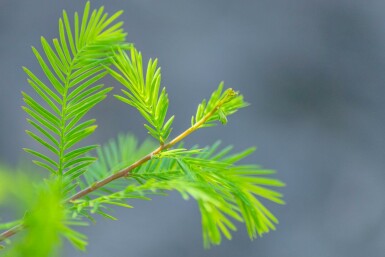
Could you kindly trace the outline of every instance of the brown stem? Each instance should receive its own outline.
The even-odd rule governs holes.
[[[4,232],[1,234],[0,235],[0,242],[1,242],[14,235],[23,229],[24,229],[24,225],[22,224],[18,224],[20,225],[17,225]]]

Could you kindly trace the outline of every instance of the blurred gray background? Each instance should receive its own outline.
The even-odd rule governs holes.
[[[375,257],[385,256],[385,135],[385,1],[290,0],[226,1],[147,0],[105,1],[93,0],[93,8],[104,4],[110,13],[124,8],[125,29],[129,32],[128,40],[134,42],[146,58],[158,56],[163,72],[163,85],[167,86],[170,97],[170,113],[176,113],[174,132],[180,132],[188,126],[190,118],[201,99],[208,96],[221,80],[242,92],[251,106],[231,117],[228,125],[200,131],[186,141],[190,144],[206,145],[220,139],[226,144],[234,144],[238,150],[255,144],[259,150],[247,160],[278,171],[277,176],[288,184],[283,190],[287,206],[270,206],[280,220],[278,230],[250,243],[243,227],[235,234],[233,240],[207,251],[202,246],[199,214],[194,201],[184,201],[176,194],[164,198],[159,197],[150,202],[136,202],[133,210],[116,210],[119,222],[103,221],[83,230],[90,238],[89,253],[79,253],[67,245],[63,256],[122,257],[161,257],[199,256],[330,257],[335,256],[358,257],[364,256]],[[38,73],[39,69],[30,49],[31,45],[38,46],[41,34],[50,39],[57,36],[57,21],[63,9],[73,12],[82,10],[85,1],[73,0],[0,0],[0,161],[15,165],[24,156],[21,147],[35,147],[35,143],[24,134],[26,116],[20,108],[22,104],[20,90],[29,90],[21,65],[27,66]],[[139,115],[110,97],[90,115],[98,119],[100,127],[92,138],[93,142],[104,142],[119,132],[132,131],[142,139],[146,136]]]

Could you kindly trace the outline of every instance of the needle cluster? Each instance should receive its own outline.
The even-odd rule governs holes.
[[[109,16],[102,8],[92,10],[88,1],[81,16],[76,12],[72,19],[64,10],[59,22],[59,37],[51,41],[41,38],[41,50],[31,48],[44,75],[40,78],[28,68],[24,68],[31,91],[22,93],[25,104],[23,108],[28,116],[27,121],[30,125],[26,133],[41,146],[38,150],[30,148],[23,149],[32,155],[37,170],[48,170],[45,180],[34,183],[26,183],[26,179],[9,178],[0,172],[0,205],[9,197],[15,197],[26,212],[17,220],[0,224],[0,240],[9,244],[5,249],[6,256],[28,256],[32,252],[41,257],[55,255],[64,237],[80,250],[86,250],[87,237],[75,230],[74,226],[84,225],[95,221],[95,214],[115,221],[112,211],[114,206],[132,208],[131,199],[149,200],[153,195],[165,195],[170,191],[178,191],[184,199],[195,199],[202,218],[203,242],[205,247],[220,244],[223,237],[230,239],[237,228],[235,221],[244,223],[249,237],[253,239],[275,229],[278,220],[266,206],[266,201],[283,204],[282,195],[273,189],[285,185],[271,176],[274,172],[252,164],[248,165],[241,161],[254,152],[254,148],[235,153],[231,146],[224,147],[218,142],[210,146],[185,148],[182,142],[189,135],[199,129],[227,123],[229,116],[248,105],[241,94],[221,83],[208,99],[198,105],[196,113],[191,119],[191,127],[171,138],[175,115],[168,115],[169,100],[166,88],[162,87],[161,74],[157,59],[150,59],[145,65],[141,54],[132,44],[127,42],[122,22],[118,21],[121,11]],[[100,80],[109,74],[122,91],[115,98],[134,108],[141,114],[146,122],[144,126],[151,138],[141,143],[130,133],[123,134],[101,146],[95,144],[89,145],[83,142],[97,129],[96,120],[87,117],[87,113],[106,98],[112,89],[101,84]],[[10,244],[12,235],[20,232],[21,238]],[[23,190],[13,190],[15,184]]]

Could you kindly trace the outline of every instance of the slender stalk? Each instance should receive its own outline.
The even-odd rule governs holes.
[[[72,202],[96,190],[101,188],[107,184],[117,179],[128,176],[131,171],[136,168],[140,166],[151,159],[154,155],[158,154],[162,151],[170,148],[182,140],[196,130],[201,126],[215,114],[218,110],[228,99],[225,98],[220,102],[207,114],[203,118],[198,121],[192,126],[177,136],[172,140],[168,143],[160,146],[156,149],[128,167],[118,172],[113,174],[106,178],[95,183],[91,186],[85,189],[80,191],[71,197],[66,200],[66,202]],[[24,225],[20,224],[0,234],[0,242],[1,242],[14,235],[20,231],[24,229]]]
[[[1,242],[14,235],[23,229],[24,229],[24,225],[22,224],[18,224],[20,225],[17,225],[4,232],[0,235],[0,242]]]

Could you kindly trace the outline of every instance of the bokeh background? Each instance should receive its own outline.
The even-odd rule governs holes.
[[[247,160],[278,171],[277,176],[288,184],[283,190],[287,206],[270,206],[281,221],[277,231],[253,242],[249,241],[243,228],[236,233],[232,241],[224,241],[222,245],[207,251],[202,246],[199,214],[194,201],[184,201],[176,194],[149,202],[136,202],[133,210],[116,209],[117,222],[99,220],[97,224],[83,230],[91,238],[87,254],[77,252],[70,246],[65,247],[64,256],[121,257],[181,257],[213,256],[316,257],[340,256],[353,257],[379,257],[385,255],[385,134],[385,2],[380,0],[355,1],[347,0],[277,0],[234,1],[216,0],[207,1],[165,0],[92,0],[94,8],[104,4],[110,13],[122,9],[126,10],[123,19],[131,41],[143,52],[145,57],[158,57],[163,70],[163,85],[167,86],[170,97],[170,113],[176,113],[175,132],[179,132],[188,126],[190,118],[201,99],[208,96],[221,80],[242,92],[252,106],[231,117],[228,125],[200,131],[188,139],[187,143],[205,145],[220,139],[226,144],[233,144],[239,150],[251,145],[258,145],[258,151]],[[57,21],[63,8],[71,13],[82,10],[85,1],[73,0],[0,0],[0,162],[14,165],[27,156],[20,151],[23,146],[35,147],[35,143],[24,134],[26,116],[21,109],[22,102],[20,91],[29,89],[21,66],[27,66],[38,73],[39,69],[30,49],[31,44],[37,46],[41,35],[50,38],[57,37]],[[143,140],[146,136],[140,116],[123,104],[110,97],[91,114],[98,119],[100,127],[92,137],[92,141],[102,143],[120,132],[131,131]]]

